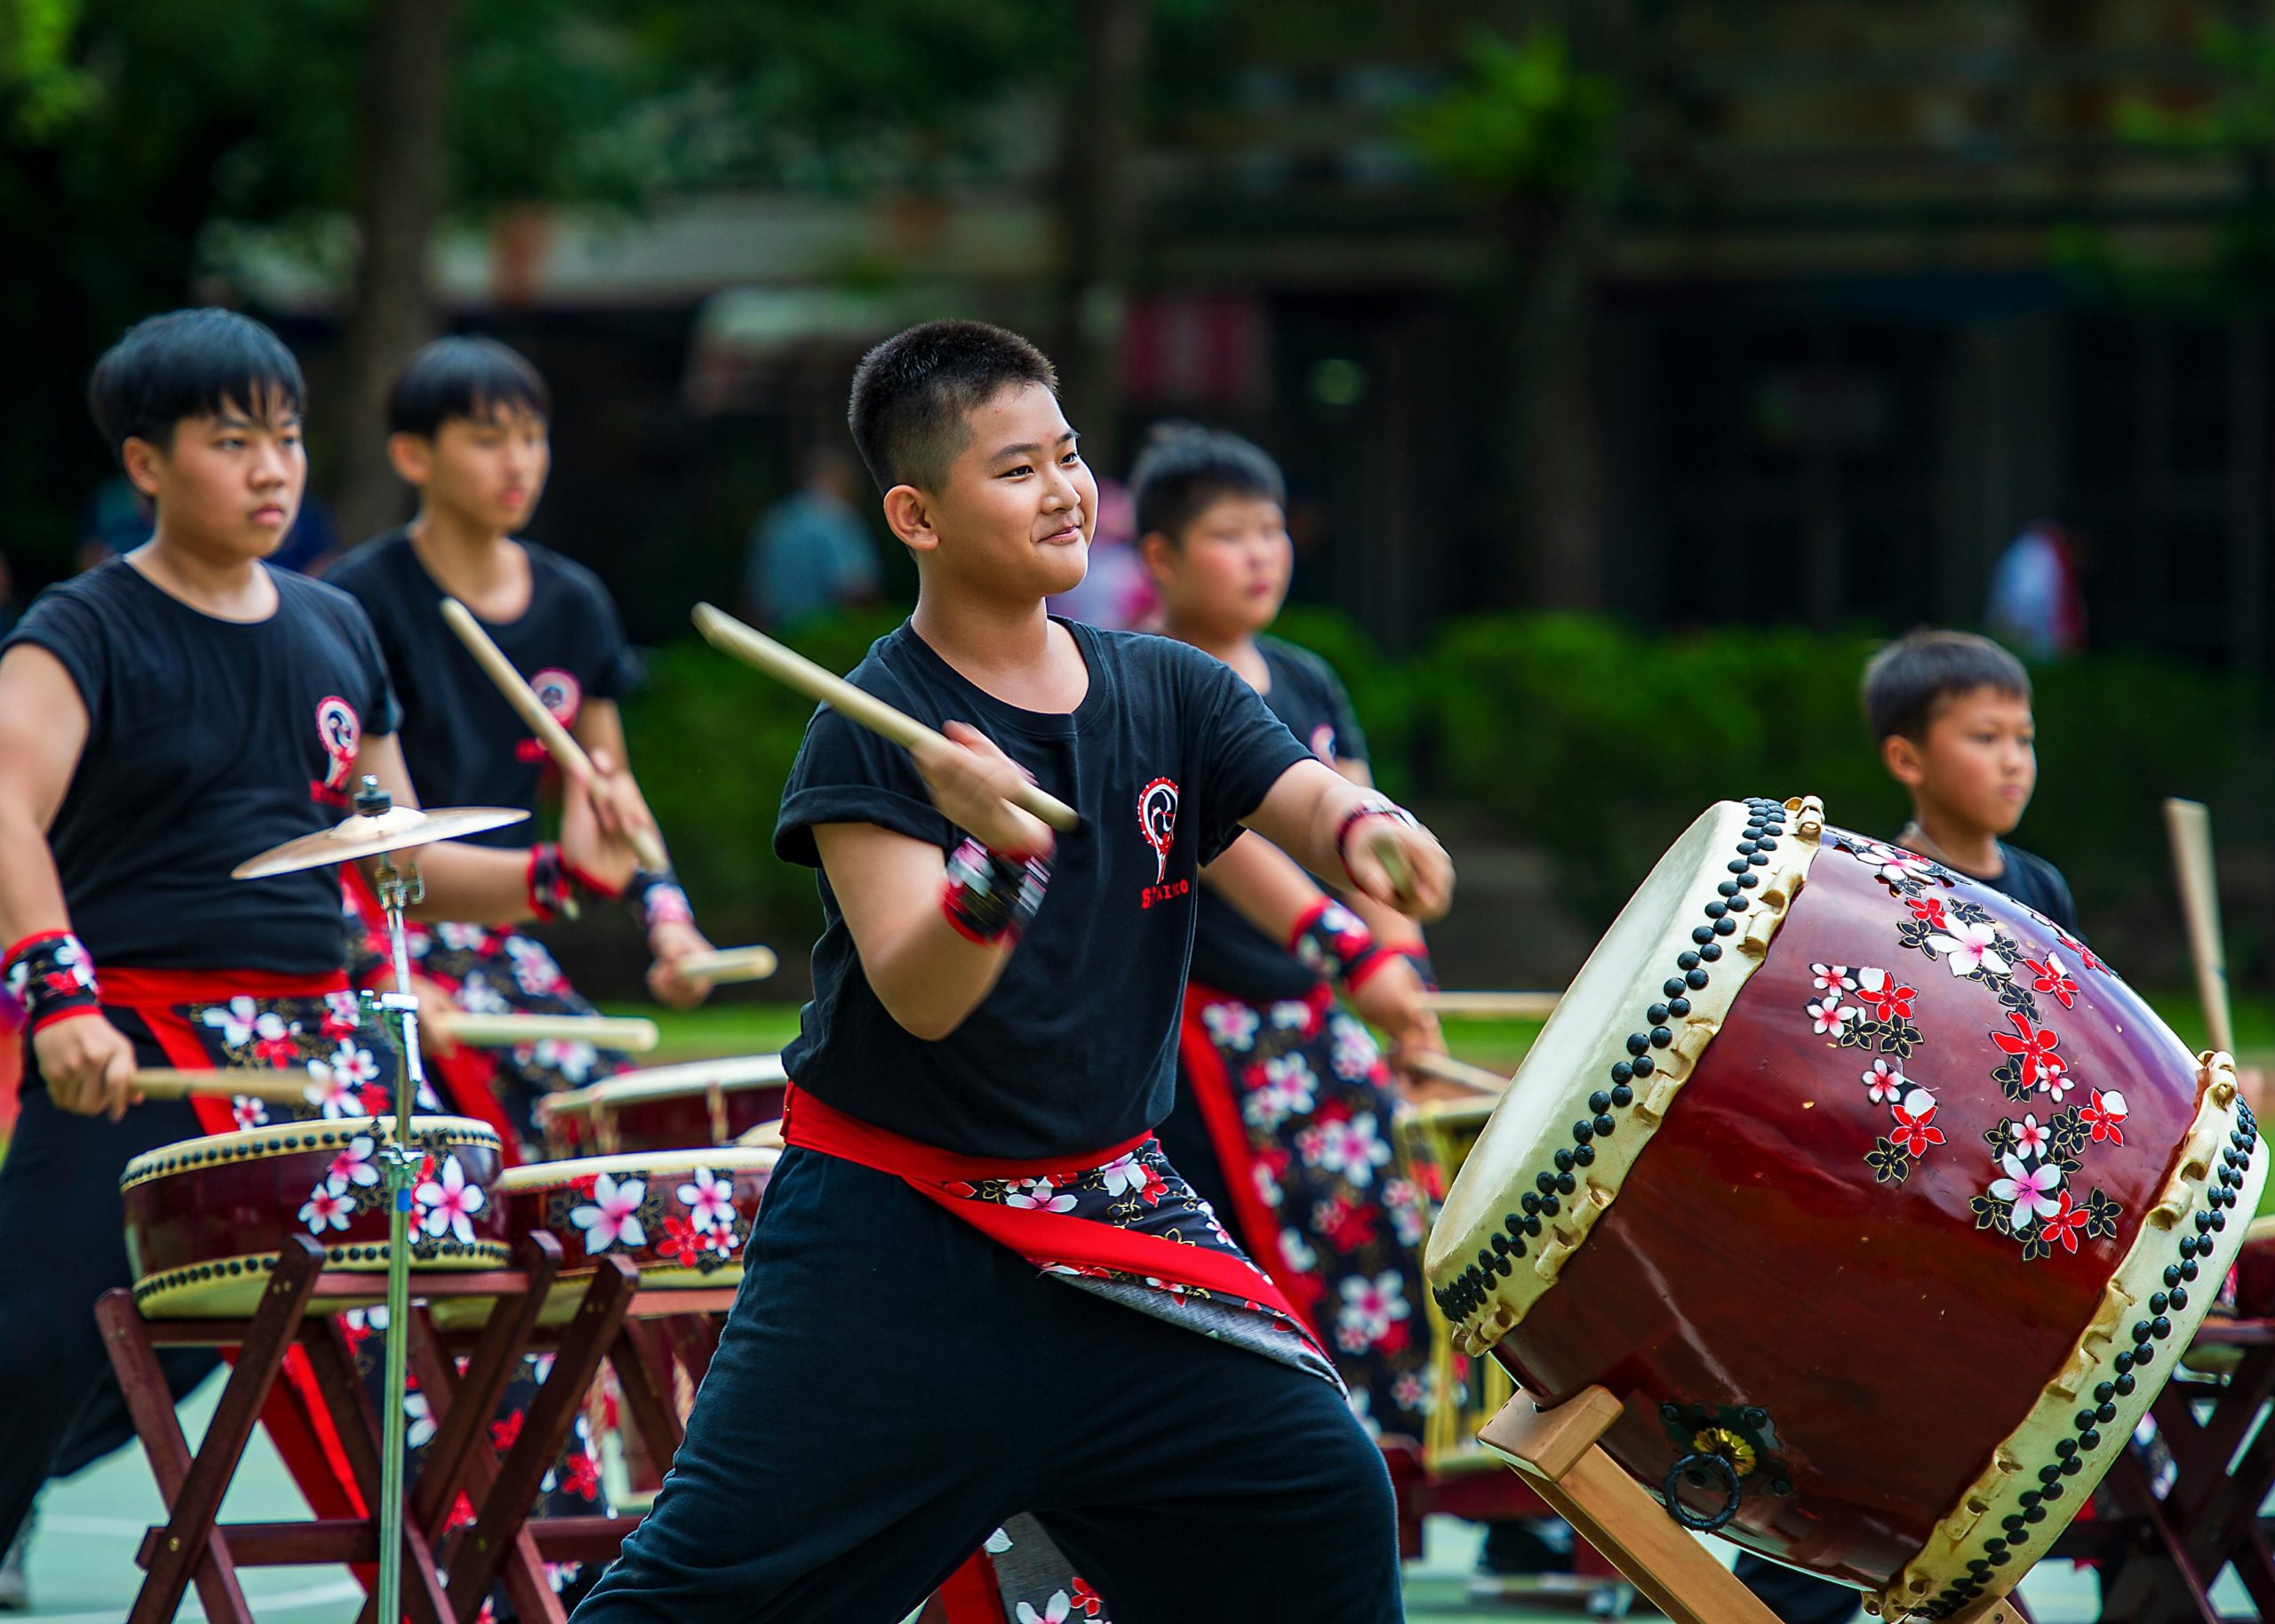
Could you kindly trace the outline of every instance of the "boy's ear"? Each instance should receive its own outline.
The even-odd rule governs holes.
[[[1175,577],[1178,553],[1176,545],[1166,533],[1156,530],[1146,532],[1138,542],[1138,553],[1148,572],[1157,585],[1165,585]]]
[[[409,433],[397,433],[390,435],[387,442],[387,451],[390,462],[399,478],[416,487],[423,487],[432,478],[434,443],[426,437]]]
[[[888,526],[898,538],[914,552],[929,552],[938,547],[940,538],[935,528],[930,499],[918,488],[904,483],[894,486],[883,494],[882,506]]]
[[[1908,789],[1916,789],[1924,780],[1926,774],[1924,753],[1919,744],[1899,734],[1892,734],[1882,741],[1880,748],[1884,765],[1891,776]]]
[[[123,472],[134,487],[143,497],[155,499],[157,494],[160,468],[165,453],[151,442],[131,435],[121,444],[120,454]]]

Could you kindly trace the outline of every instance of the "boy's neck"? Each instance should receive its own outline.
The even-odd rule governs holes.
[[[1913,817],[1900,839],[1911,848],[1973,877],[1987,879],[1999,877],[2005,866],[1997,835],[1988,831],[1961,823],[1940,808],[1915,800]]]
[[[479,617],[496,621],[515,620],[527,607],[531,586],[526,552],[512,536],[471,522],[449,509],[423,505],[407,529],[411,545],[423,564],[446,592],[465,602]]]
[[[1182,617],[1173,612],[1165,612],[1162,630],[1171,638],[1185,642],[1221,660],[1260,692],[1269,689],[1270,675],[1254,632],[1244,630],[1230,633]]]
[[[1052,623],[1042,600],[1009,601],[957,590],[937,580],[924,580],[910,622],[925,644],[965,678],[992,696],[1017,707],[1049,713],[1074,711],[1087,690],[1088,671],[1070,637]]]
[[[150,541],[125,554],[127,562],[147,579],[174,598],[214,618],[244,622],[264,621],[276,611],[278,591],[257,556],[209,554],[168,535],[162,519]]]

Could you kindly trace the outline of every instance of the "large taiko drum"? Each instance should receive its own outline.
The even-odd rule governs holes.
[[[1433,1294],[1467,1349],[1492,1351],[1535,1400],[1552,1405],[1600,1383],[1625,1406],[1602,1445],[1687,1524],[1866,1591],[1867,1608],[1896,1618],[1955,1619],[1986,1610],[2046,1549],[2126,1442],[2211,1303],[2242,1240],[2266,1173],[2226,1055],[2193,1056],[2099,957],[2033,912],[1923,858],[1826,826],[1814,800],[1714,806],[1664,856],[1572,983],[1449,1191],[1426,1253]]]
[[[562,1158],[730,1143],[781,1117],[787,1082],[778,1055],[766,1055],[705,1061],[629,1071],[595,1085],[547,1096],[537,1106],[550,1157]]]
[[[327,1270],[385,1273],[390,1221],[380,1152],[394,1128],[391,1117],[286,1123],[183,1142],[144,1153],[128,1163],[121,1182],[135,1300],[149,1317],[232,1317],[250,1312],[265,1289],[286,1238],[305,1235],[325,1247]],[[492,1128],[468,1118],[419,1116],[411,1118],[408,1138],[424,1159],[413,1190],[409,1233],[412,1267],[418,1270],[493,1269],[509,1262],[506,1216],[493,1193],[502,1164],[501,1142]]]

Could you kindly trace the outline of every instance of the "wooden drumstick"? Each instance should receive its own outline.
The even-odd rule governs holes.
[[[2234,1037],[2220,919],[2208,810],[2201,802],[2170,797],[2164,805],[2199,996],[2205,1010],[2211,1048],[2234,1055]]]
[[[697,629],[713,646],[843,714],[847,719],[912,751],[928,743],[949,744],[940,733],[706,602],[698,604],[691,614]],[[1063,832],[1078,827],[1079,816],[1072,808],[1027,782],[1011,795],[1011,802]]]
[[[786,1144],[780,1121],[777,1119],[762,1123],[744,1133],[736,1139],[735,1142],[738,1147],[786,1149]]]
[[[147,1099],[178,1099],[197,1097],[250,1097],[269,1104],[297,1105],[307,1103],[310,1080],[305,1073],[280,1071],[273,1077],[226,1071],[185,1071],[160,1068],[137,1070],[131,1087]]]
[[[753,945],[688,954],[673,962],[672,968],[682,976],[719,983],[731,983],[763,980],[774,975],[778,967],[778,956],[768,946]]]
[[[467,607],[456,598],[445,596],[440,608],[443,619],[565,773],[594,787],[602,781],[585,750],[553,714]],[[668,857],[653,830],[627,828],[625,834],[644,868],[659,874],[668,869]]]
[[[1545,1019],[1559,1006],[1562,994],[1550,991],[1425,991],[1421,998],[1422,1007],[1443,1017],[1488,1019]]]
[[[1404,1056],[1401,1063],[1410,1069],[1439,1079],[1471,1087],[1483,1094],[1497,1095],[1505,1092],[1511,1079],[1485,1069],[1437,1053],[1424,1051]]]
[[[422,1010],[421,1020],[454,1041],[481,1047],[510,1047],[546,1040],[585,1042],[599,1047],[635,1052],[652,1051],[660,1040],[657,1023],[643,1017],[612,1017],[547,1015],[481,1015],[452,1009]]]

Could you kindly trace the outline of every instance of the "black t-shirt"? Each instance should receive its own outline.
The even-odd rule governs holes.
[[[1090,672],[1089,692],[1072,713],[1030,712],[997,701],[963,679],[906,624],[874,644],[851,680],[930,725],[962,720],[978,728],[1082,819],[1058,837],[1051,881],[1039,912],[987,998],[943,1041],[922,1042],[893,1020],[872,991],[826,874],[818,877],[826,927],[812,959],[816,994],[783,1061],[797,1085],[853,1116],[941,1150],[1008,1158],[1053,1158],[1096,1150],[1145,1132],[1167,1112],[1173,1091],[1175,1040],[1195,914],[1198,865],[1220,852],[1279,778],[1307,753],[1250,688],[1220,662],[1174,641],[1059,621],[1075,639]],[[935,809],[906,752],[823,708],[811,721],[786,788],[774,848],[785,860],[818,866],[813,825],[867,822],[951,850],[964,837]]]
[[[1297,962],[1282,943],[1273,941],[1223,897],[1203,885],[1189,977],[1203,986],[1256,1002],[1305,997],[1317,984],[1318,977]],[[1345,692],[1331,668],[1316,656],[1278,639],[1261,637],[1257,641],[1270,674],[1270,689],[1263,696],[1268,706],[1324,763],[1368,760],[1366,743]]]
[[[338,871],[331,866],[251,882],[229,879],[232,867],[270,847],[326,827],[348,815],[353,761],[361,738],[394,733],[400,716],[378,642],[365,614],[346,593],[285,570],[268,569],[280,598],[273,617],[250,625],[217,619],[180,601],[121,558],[43,593],[6,641],[47,649],[72,676],[90,714],[90,734],[49,835],[72,924],[99,967],[253,970],[315,976],[340,969],[344,953]]]
[[[537,809],[547,752],[440,616],[445,593],[418,557],[406,531],[397,529],[368,542],[331,569],[326,579],[355,597],[370,615],[403,704],[402,745],[412,783],[427,806],[493,805]],[[587,699],[619,700],[630,686],[634,666],[617,611],[605,589],[587,569],[540,546],[524,543],[531,575],[531,601],[517,620],[483,626],[563,725],[571,728]],[[528,830],[517,826],[468,837],[473,842],[504,847],[527,844]]]

